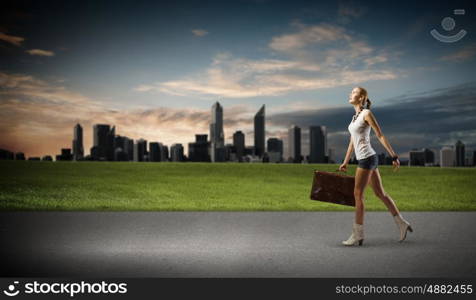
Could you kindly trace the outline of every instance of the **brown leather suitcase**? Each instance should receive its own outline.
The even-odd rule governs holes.
[[[314,175],[310,198],[312,200],[327,202],[355,207],[354,190],[355,177],[336,173],[315,170]]]

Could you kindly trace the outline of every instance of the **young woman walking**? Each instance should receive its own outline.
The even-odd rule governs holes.
[[[354,192],[355,204],[355,221],[353,225],[353,230],[351,235],[347,240],[342,242],[345,246],[362,245],[364,238],[363,228],[364,214],[364,195],[365,187],[370,184],[376,196],[382,200],[392,215],[400,231],[400,241],[406,239],[407,231],[414,232],[410,223],[403,218],[392,198],[384,191],[380,174],[378,168],[378,158],[376,153],[370,143],[370,128],[372,128],[381,143],[392,157],[393,163],[395,170],[399,168],[400,164],[398,157],[383,134],[379,126],[375,117],[370,109],[371,103],[368,97],[367,91],[361,87],[354,88],[349,96],[349,103],[354,106],[355,114],[348,128],[351,135],[347,152],[343,163],[340,165],[339,170],[346,172],[353,150],[355,150],[356,157],[358,161],[358,166],[356,170]]]

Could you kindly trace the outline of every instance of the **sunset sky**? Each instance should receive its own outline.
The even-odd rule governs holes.
[[[347,128],[354,111],[347,98],[356,84],[367,88],[377,120],[394,149],[404,157],[410,149],[426,147],[437,150],[460,139],[471,149],[476,149],[476,6],[473,1],[409,2],[365,1],[243,1],[3,1],[0,16],[0,148],[24,152],[27,157],[59,154],[61,148],[71,148],[74,124],[79,123],[84,127],[85,155],[92,145],[92,125],[98,123],[115,125],[117,134],[161,142],[167,145],[192,142],[195,134],[208,133],[213,102],[219,101],[224,108],[225,142],[230,143],[236,129],[245,132],[247,145],[253,145],[253,116],[262,105],[266,105],[266,137],[283,137],[287,154],[287,128],[293,123],[303,128],[303,152],[308,155],[308,127],[312,125],[328,126],[328,145],[335,149],[337,161],[342,159],[349,139]],[[468,34],[455,43],[442,43],[429,34],[435,28],[442,34],[453,35],[464,29]],[[441,23],[444,17],[454,18],[455,28],[446,32]],[[374,137],[373,144],[378,152],[384,151]],[[454,9],[465,9],[465,15],[454,15]]]

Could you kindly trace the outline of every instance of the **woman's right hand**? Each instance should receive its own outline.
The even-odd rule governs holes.
[[[348,171],[347,170],[347,164],[343,163],[344,164],[341,164],[338,170],[344,172]]]

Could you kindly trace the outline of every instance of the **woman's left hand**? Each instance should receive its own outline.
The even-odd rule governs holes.
[[[400,166],[400,161],[397,159],[392,162],[394,168],[394,172],[397,171]]]

